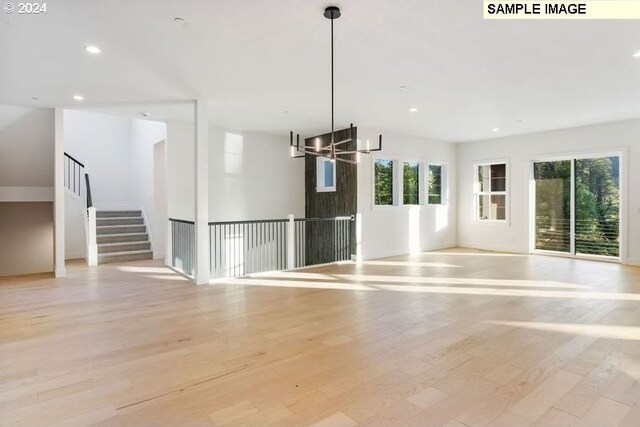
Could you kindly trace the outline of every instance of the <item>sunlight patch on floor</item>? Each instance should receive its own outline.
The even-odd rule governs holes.
[[[362,284],[346,282],[331,282],[290,280],[280,281],[267,278],[239,278],[237,279],[229,279],[221,283],[241,285],[272,287],[346,290],[381,291],[389,291],[411,293],[415,293],[463,295],[480,295],[514,297],[557,298],[563,299],[633,301],[640,301],[640,294],[600,292],[590,292],[551,290],[509,289],[479,288],[465,288],[445,286],[430,286],[410,285]]]
[[[487,286],[522,287],[557,288],[580,289],[588,289],[588,287],[583,285],[579,285],[563,282],[528,280],[494,279],[466,278],[434,277],[408,276],[367,275],[353,274],[334,274],[333,276],[346,280],[359,281],[369,281],[382,282],[401,283],[447,285]]]
[[[422,267],[445,268],[462,268],[462,266],[458,265],[444,263],[432,262],[401,261],[379,261],[364,261],[358,264],[366,265],[367,266],[371,265],[376,266],[389,266],[412,267]]]
[[[172,281],[176,280],[181,281],[191,281],[187,278],[176,274],[172,275],[145,275],[145,276],[153,279],[162,280],[167,280]]]
[[[521,321],[486,321],[486,323],[497,325],[510,326],[545,331],[555,332],[572,335],[578,335],[609,339],[632,340],[636,341],[640,340],[640,327],[616,325],[582,324],[560,323],[531,322]]]
[[[344,274],[338,273],[334,274],[318,273],[296,271],[294,272],[277,272],[261,273],[250,275],[250,278],[288,279],[315,280],[327,280],[331,281],[342,280],[358,283],[362,282],[391,283],[398,283],[436,285],[486,286],[515,287],[546,288],[563,289],[589,289],[588,286],[574,284],[563,282],[526,280],[498,279],[483,279],[436,277],[409,276],[372,275],[352,274]]]
[[[465,256],[476,257],[480,256],[497,257],[525,257],[530,256],[524,254],[504,253],[484,252],[464,251],[460,252],[448,251],[434,251],[426,253],[429,255],[448,256]]]
[[[115,267],[120,271],[130,273],[136,273],[159,274],[168,274],[177,275],[174,271],[167,267],[154,267],[132,266],[119,266]]]

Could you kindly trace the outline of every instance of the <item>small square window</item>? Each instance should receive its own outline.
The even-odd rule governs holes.
[[[316,165],[317,175],[317,192],[336,192],[336,168],[335,162],[330,159],[323,157],[318,157]]]

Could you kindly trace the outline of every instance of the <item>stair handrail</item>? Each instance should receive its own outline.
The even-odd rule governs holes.
[[[87,209],[92,208],[93,206],[92,196],[90,182],[89,174],[85,172],[85,177],[86,197],[86,203]]]
[[[97,230],[96,226],[97,220],[96,208],[93,206],[93,202],[88,167],[70,154],[65,152],[64,154],[65,160],[65,168],[67,173],[65,176],[65,188],[75,196],[82,198],[82,193],[81,188],[82,176],[84,175],[85,192],[84,193],[86,209],[83,209],[83,219],[85,230],[85,258],[89,266],[96,266],[98,263]]]
[[[86,171],[85,165],[76,158],[65,152],[64,155],[64,183],[65,189],[78,198],[82,198],[82,179]]]

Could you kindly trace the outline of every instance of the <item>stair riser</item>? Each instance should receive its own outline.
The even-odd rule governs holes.
[[[129,251],[150,250],[150,242],[145,242],[141,243],[135,243],[124,245],[108,246],[98,245],[98,254],[106,253],[121,252]]]
[[[116,243],[129,242],[133,242],[148,241],[148,234],[144,233],[146,234],[141,234],[129,236],[117,236],[105,235],[97,236],[97,244],[106,243]]]
[[[128,261],[143,260],[152,259],[152,253],[148,253],[140,254],[124,255],[114,256],[109,256],[109,254],[102,254],[98,256],[99,264],[114,262],[121,262]]]
[[[140,225],[144,224],[143,218],[99,218],[96,222],[97,226],[120,225]]]
[[[125,226],[117,227],[103,228],[97,227],[97,235],[119,234],[136,233],[143,233],[146,231],[146,227],[143,225],[139,226]]]
[[[141,211],[96,211],[96,218],[107,218],[128,217],[142,217]]]

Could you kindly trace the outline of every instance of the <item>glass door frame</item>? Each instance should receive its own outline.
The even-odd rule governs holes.
[[[555,256],[576,259],[582,259],[621,263],[626,263],[627,257],[627,214],[626,210],[627,190],[627,148],[610,151],[585,151],[552,155],[534,156],[529,158],[529,236],[529,253],[533,254]],[[575,239],[576,234],[575,189],[576,185],[575,160],[601,158],[606,157],[619,157],[619,222],[619,257],[583,254],[576,254]],[[536,249],[536,184],[534,174],[534,166],[536,162],[571,161],[571,178],[570,235],[570,252],[564,252],[540,249]]]

